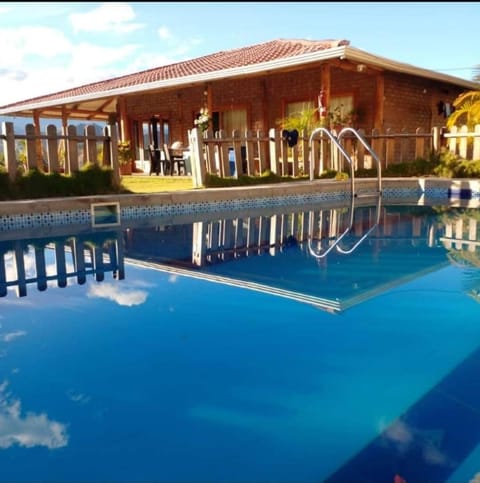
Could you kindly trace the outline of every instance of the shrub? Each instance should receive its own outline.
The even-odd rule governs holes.
[[[275,174],[268,170],[267,170],[259,176],[254,176],[242,175],[237,178],[230,177],[224,178],[220,177],[217,175],[207,173],[205,180],[205,187],[211,188],[214,187],[224,187],[243,186],[265,184],[271,184],[276,183],[296,181],[308,179],[307,176],[294,177],[290,176],[282,176]]]
[[[96,164],[87,164],[78,171],[74,172],[71,177],[72,179],[71,185],[74,192],[72,194],[79,196],[94,194],[107,194],[116,192],[113,183],[113,171],[109,168],[102,167]]]
[[[437,176],[451,178],[480,178],[480,160],[476,160],[472,161],[463,159],[448,150],[444,150],[439,153],[439,162],[433,173]]]
[[[106,168],[92,164],[84,167],[80,170],[70,176],[57,173],[44,173],[36,169],[30,169],[26,174],[18,173],[15,179],[11,181],[7,173],[0,172],[0,200],[19,199],[31,199],[57,197],[89,195],[115,193],[120,191],[114,186],[113,177],[113,172],[110,168]]]

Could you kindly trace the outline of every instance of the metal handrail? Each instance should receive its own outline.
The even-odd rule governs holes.
[[[337,148],[343,155],[349,163],[351,168],[351,188],[352,198],[354,195],[354,167],[351,158],[340,143],[337,137],[331,134],[329,130],[324,127],[321,127],[314,129],[310,136],[309,142],[310,152],[310,157],[312,157],[312,143],[314,136],[318,133],[326,134],[330,140]],[[310,180],[314,180],[314,164],[310,158]]]
[[[335,240],[323,253],[318,253],[311,245],[312,241],[312,237],[308,237],[308,245],[309,253],[316,258],[320,259],[328,255],[332,249],[336,247],[341,240],[346,236],[353,226],[354,216],[354,198],[352,195],[351,200],[350,209],[350,220],[349,224],[343,233],[337,238]],[[309,226],[311,227],[313,224],[313,211],[311,211],[309,215]]]
[[[371,154],[372,158],[376,161],[377,165],[377,175],[378,191],[381,195],[382,190],[381,175],[381,162],[377,155],[363,137],[359,134],[357,130],[356,130],[351,127],[344,127],[340,132],[337,137],[338,142],[340,142],[343,136],[348,132],[354,135],[362,144],[367,151]]]
[[[350,215],[350,221],[348,226],[340,236],[322,253],[315,251],[311,245],[311,236],[308,240],[308,248],[311,255],[318,259],[323,258],[335,248],[339,253],[347,255],[352,253],[370,234],[379,224],[381,211],[381,197],[378,193],[377,198],[376,213],[375,222],[369,229],[350,249],[346,250],[342,249],[339,244],[344,237],[349,233],[353,226],[354,218],[354,212],[355,208],[354,204],[355,197],[351,196]],[[312,219],[313,212],[310,212],[309,226],[313,225]]]
[[[345,250],[336,244],[336,248],[338,252],[342,253],[347,255],[352,253],[367,237],[378,225],[380,218],[381,197],[379,193],[377,200],[376,215],[375,222],[363,236],[354,244],[352,248]]]

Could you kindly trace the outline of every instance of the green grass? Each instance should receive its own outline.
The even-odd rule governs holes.
[[[124,189],[133,193],[150,193],[176,191],[187,190],[194,190],[191,177],[144,175],[127,175],[121,177],[121,183]]]

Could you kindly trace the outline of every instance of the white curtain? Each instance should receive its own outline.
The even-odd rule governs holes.
[[[232,131],[236,129],[236,130],[245,131],[247,128],[247,113],[245,109],[238,109],[234,110],[224,111],[222,114],[222,128],[226,131],[227,135],[231,135]]]

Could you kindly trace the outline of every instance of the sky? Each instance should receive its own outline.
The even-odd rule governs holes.
[[[223,51],[240,48],[277,39],[347,39],[351,46],[382,57],[466,79],[472,80],[480,63],[479,37],[480,17],[480,2],[217,2],[0,2],[0,106],[115,77]]]

